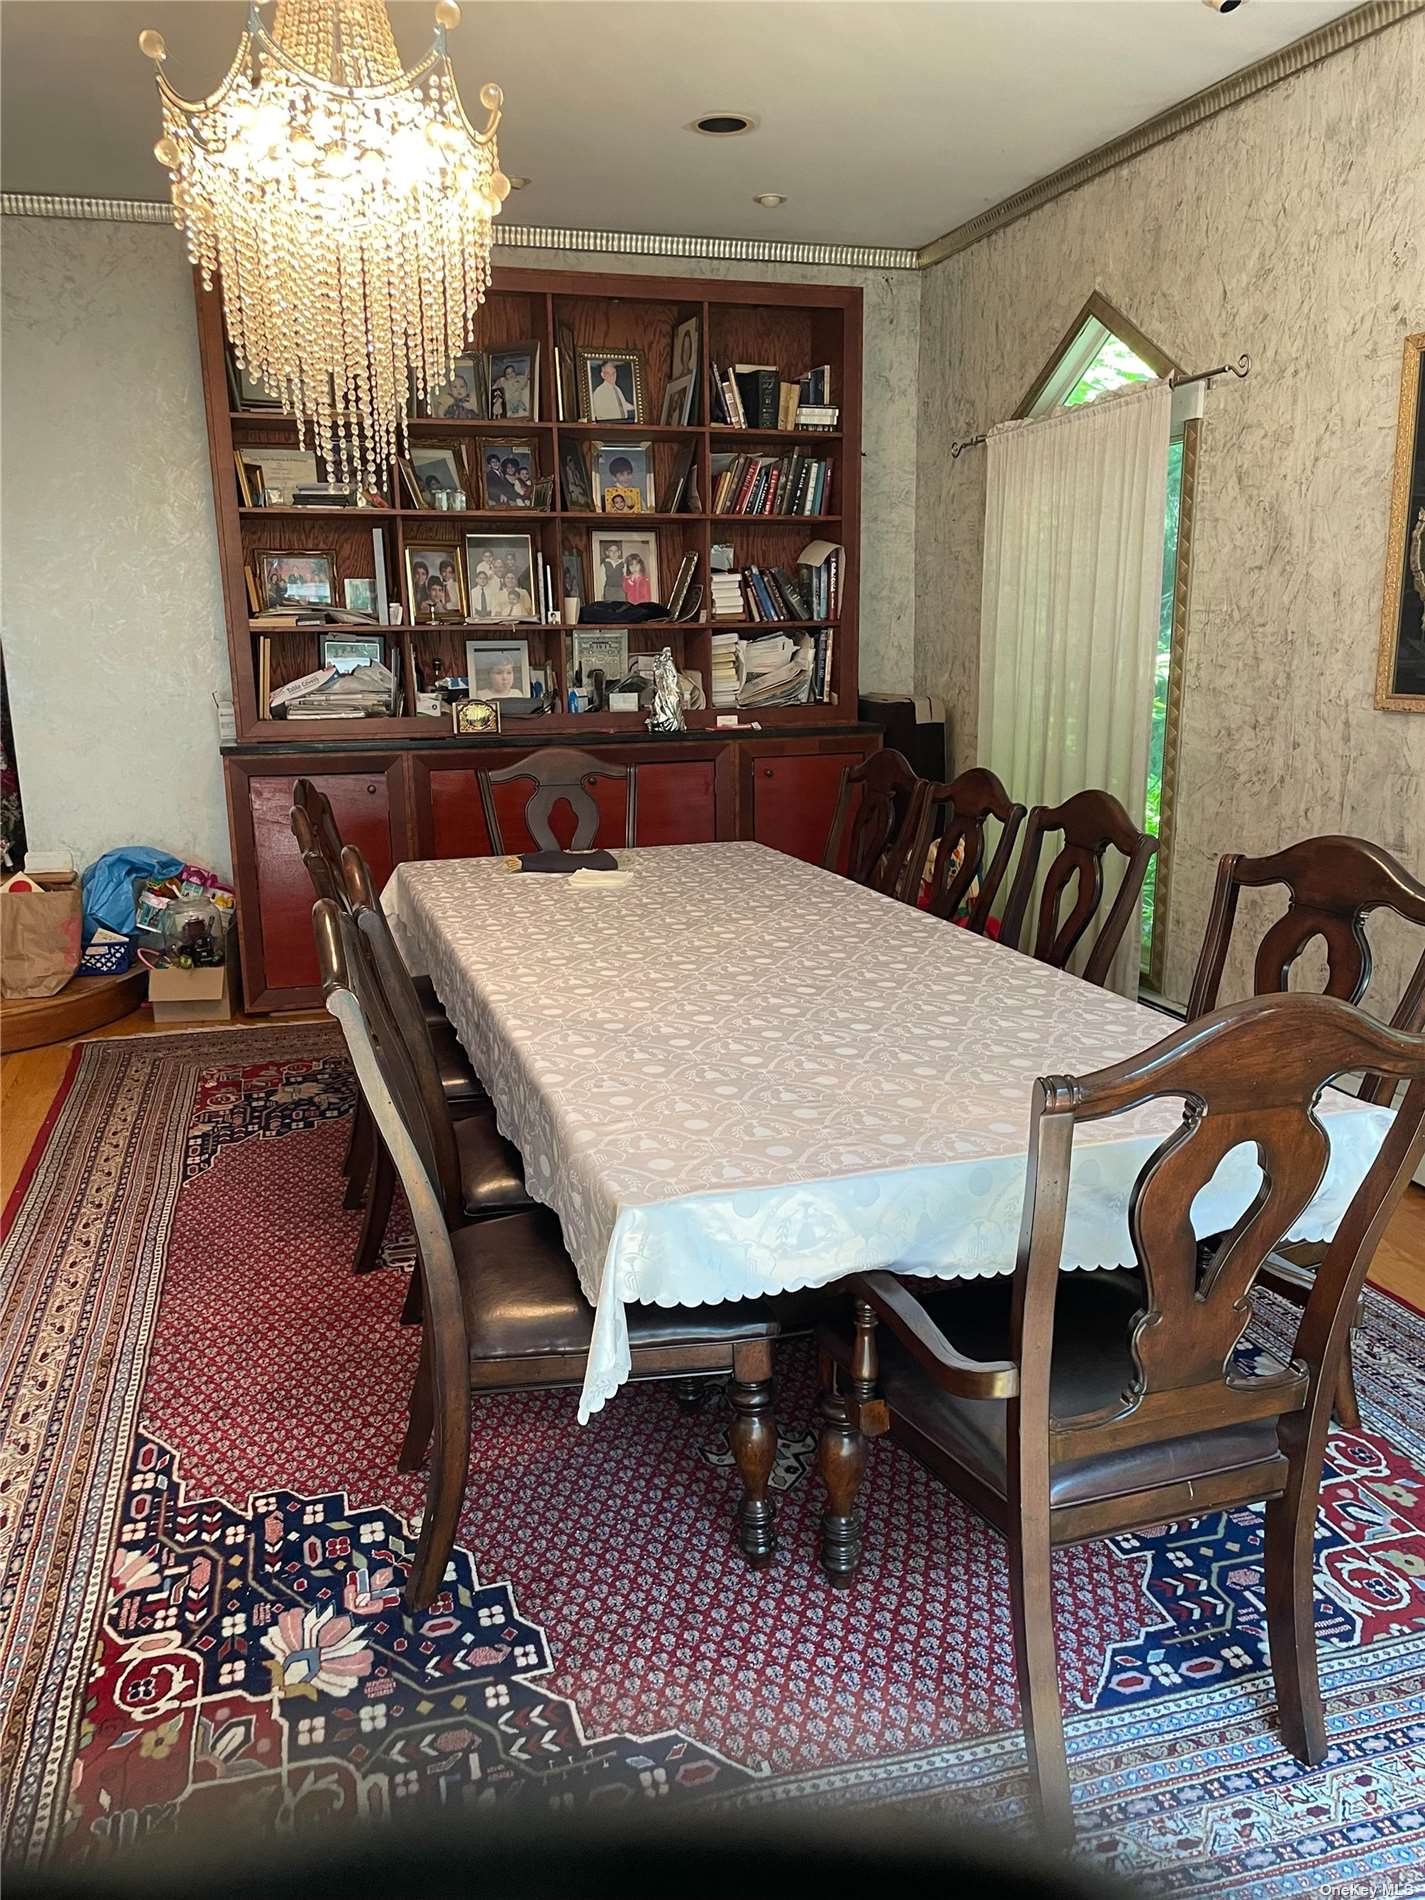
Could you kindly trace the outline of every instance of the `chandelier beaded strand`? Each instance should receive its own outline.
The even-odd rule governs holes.
[[[154,155],[169,172],[175,216],[206,288],[220,281],[227,329],[237,361],[299,419],[340,479],[379,490],[405,438],[411,395],[426,399],[473,338],[475,315],[489,288],[492,223],[511,187],[499,168],[496,138],[504,95],[494,83],[481,88],[486,126],[473,127],[463,108],[446,49],[446,32],[460,22],[456,0],[438,0],[434,45],[414,67],[403,71],[383,0],[278,0],[270,34],[253,3],[231,67],[216,91],[197,102],[182,98],[165,80],[165,40],[153,29],[140,34],[139,49],[156,64],[163,130]]]

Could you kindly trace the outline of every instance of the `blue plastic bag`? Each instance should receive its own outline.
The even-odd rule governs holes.
[[[81,878],[83,909],[83,940],[86,945],[101,926],[132,938],[136,925],[135,880],[141,878],[158,880],[174,875],[183,869],[183,860],[151,847],[134,845],[108,851],[83,871]]]

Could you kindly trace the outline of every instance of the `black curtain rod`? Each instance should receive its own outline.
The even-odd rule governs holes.
[[[1205,371],[1188,374],[1172,373],[1165,379],[1172,388],[1179,388],[1228,374],[1241,379],[1247,378],[1251,368],[1250,354],[1244,352],[1235,363],[1226,363]],[[952,459],[956,459],[965,450],[985,443],[987,436],[983,433],[955,442],[951,446]]]

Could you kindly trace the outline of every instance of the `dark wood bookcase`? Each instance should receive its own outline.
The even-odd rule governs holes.
[[[497,272],[471,346],[485,351],[533,339],[540,343],[538,421],[412,421],[411,442],[475,451],[482,440],[526,438],[535,442],[539,474],[555,477],[549,510],[439,512],[405,506],[396,469],[388,471],[386,508],[280,508],[241,506],[234,452],[260,462],[262,446],[298,446],[296,423],[271,411],[232,409],[220,297],[198,288],[198,325],[239,746],[293,747],[458,740],[447,721],[410,712],[415,679],[465,672],[465,639],[514,636],[528,642],[531,664],[548,666],[559,696],[555,713],[505,722],[504,744],[639,732],[645,713],[567,712],[569,627],[528,623],[412,624],[404,572],[407,547],[463,547],[466,532],[529,533],[559,579],[567,547],[580,554],[590,599],[590,531],[618,527],[656,534],[661,585],[666,590],[686,553],[697,553],[702,602],[696,620],[630,627],[630,653],[672,648],[677,665],[699,674],[711,702],[711,634],[754,624],[712,619],[710,560],[714,542],[731,542],[736,566],[793,566],[805,542],[822,538],[845,547],[827,702],[750,712],[711,707],[687,714],[690,729],[715,731],[720,714],[783,732],[815,731],[856,719],[862,317],[860,288],[512,270]],[[272,687],[316,668],[318,629],[253,629],[243,567],[262,551],[317,549],[334,555],[336,580],[374,577],[373,526],[384,530],[389,598],[403,602],[403,624],[379,629],[400,657],[407,711],[400,717],[326,723],[263,717],[259,699],[259,636],[267,631]],[[645,360],[648,413],[661,416],[676,324],[698,317],[702,365],[694,418],[687,427],[557,421],[555,340],[572,332],[577,349],[640,350]],[[569,509],[559,479],[560,451],[567,443],[651,440],[660,492],[680,453],[693,446],[702,513],[611,515]],[[740,429],[710,422],[709,365],[735,362],[775,364],[788,381],[816,364],[829,364],[841,425],[835,432]],[[833,512],[826,515],[712,515],[710,457],[724,450],[772,451],[798,446],[831,460]],[[762,630],[832,622],[755,622]]]

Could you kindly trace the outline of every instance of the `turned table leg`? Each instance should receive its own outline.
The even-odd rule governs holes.
[[[874,1398],[878,1371],[875,1341],[876,1315],[868,1303],[858,1299],[853,1306],[854,1337],[849,1375],[842,1375],[826,1354],[822,1359],[821,1429],[817,1449],[817,1470],[828,1496],[822,1522],[821,1563],[827,1579],[839,1588],[850,1585],[860,1565],[862,1522],[857,1500],[865,1470],[867,1436],[881,1436],[888,1424],[884,1403]],[[849,1390],[839,1389],[843,1376]]]
[[[777,1433],[774,1415],[770,1343],[761,1340],[735,1350],[733,1376],[728,1392],[733,1415],[729,1441],[744,1487],[737,1514],[739,1544],[749,1565],[757,1569],[770,1563],[775,1547],[775,1505],[767,1494],[777,1448]]]

